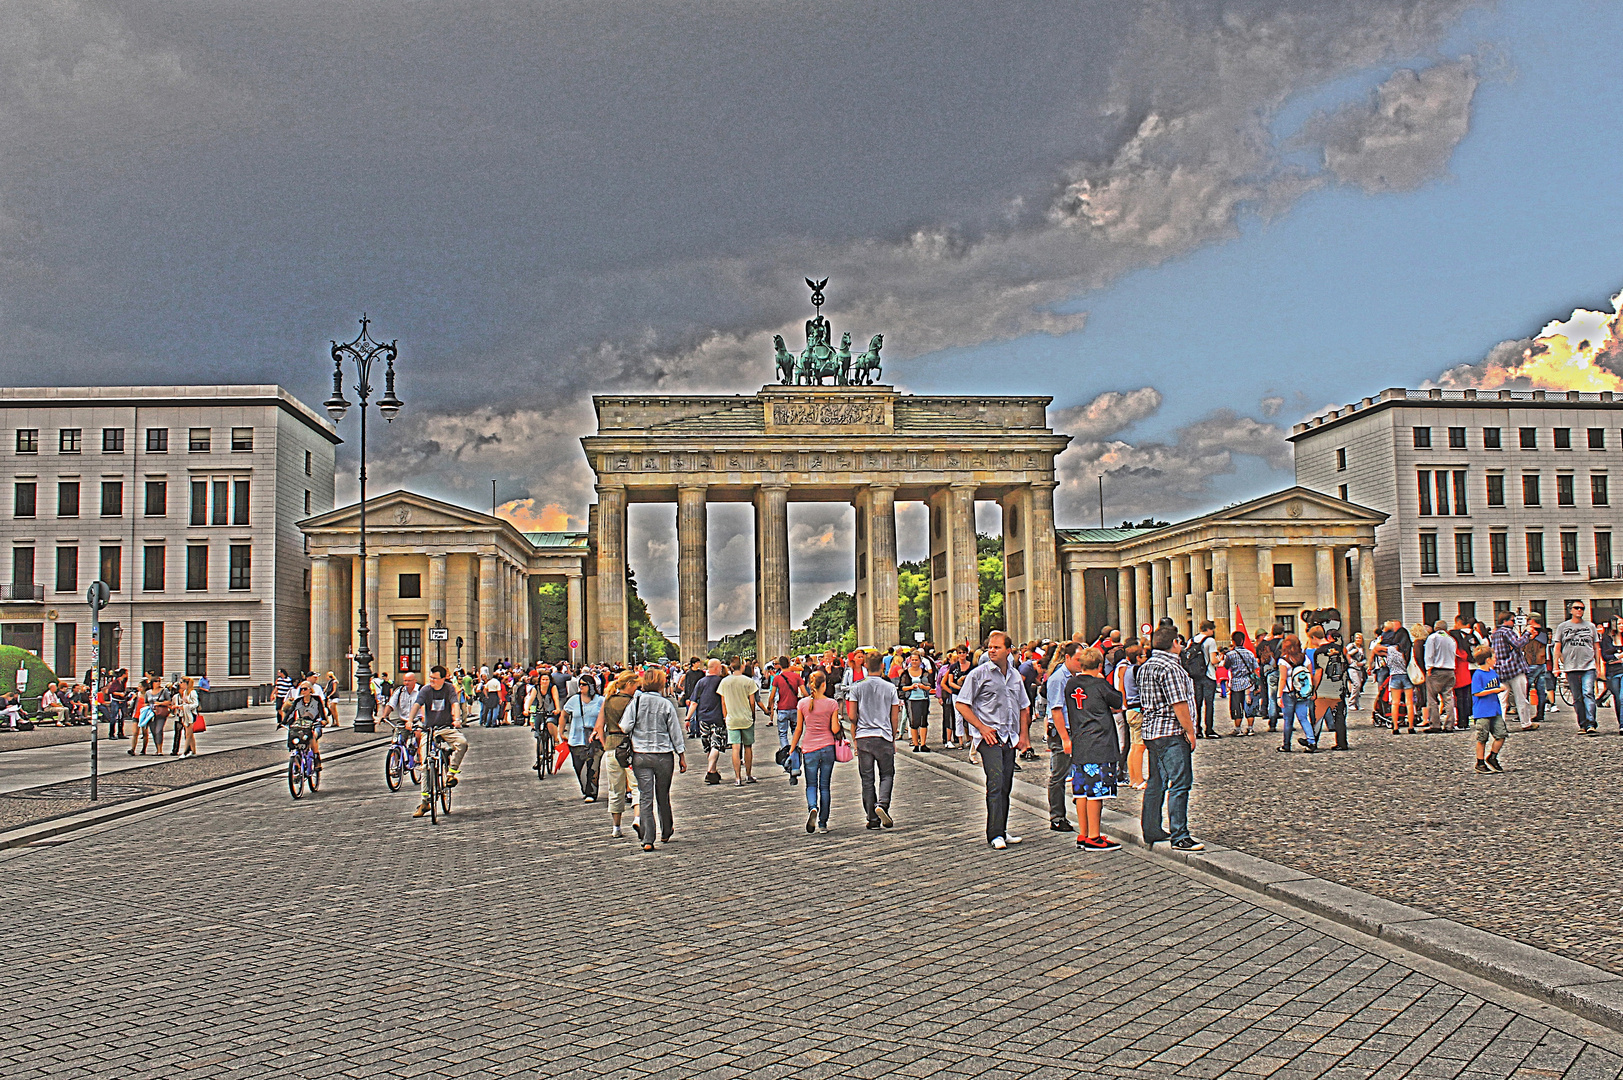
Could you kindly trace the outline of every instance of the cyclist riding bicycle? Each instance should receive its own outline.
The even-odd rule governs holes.
[[[430,668],[428,684],[421,689],[407,719],[408,730],[414,730],[413,722],[419,717],[423,718],[424,738],[445,743],[451,749],[447,787],[457,786],[461,763],[468,749],[468,740],[457,729],[463,725],[459,710],[460,692],[447,678],[447,671],[441,664]],[[420,817],[428,813],[430,806],[430,796],[427,790],[428,772],[425,768],[423,774],[425,787],[413,816]],[[423,745],[420,752],[421,759],[425,760],[431,747]]]
[[[314,696],[314,685],[307,679],[299,686],[297,696],[288,699],[283,708],[283,714],[278,720],[278,726],[286,725],[289,729],[287,744],[290,751],[294,749],[297,739],[307,736],[319,771],[321,758],[319,742],[323,721],[327,711],[324,703]]]

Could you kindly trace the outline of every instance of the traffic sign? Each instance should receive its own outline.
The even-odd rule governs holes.
[[[577,639],[571,639],[568,644],[568,647],[572,650],[578,649],[580,644]]]
[[[431,641],[449,641],[449,629],[445,627],[431,627],[428,631],[428,639]]]
[[[93,611],[98,611],[105,607],[109,599],[109,587],[105,581],[97,580],[91,583],[87,591],[87,602]]]

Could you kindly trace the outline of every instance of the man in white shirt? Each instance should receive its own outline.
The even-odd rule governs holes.
[[[899,733],[900,701],[893,683],[880,676],[886,661],[881,655],[870,653],[865,660],[867,676],[851,685],[846,706],[847,716],[856,722],[854,739],[868,829],[890,828],[894,823],[889,811],[894,779],[895,741]]]
[[[1426,731],[1453,731],[1460,719],[1454,715],[1454,697],[1457,644],[1449,632],[1446,621],[1438,620],[1432,633],[1425,639],[1424,654],[1426,673],[1427,710]]]

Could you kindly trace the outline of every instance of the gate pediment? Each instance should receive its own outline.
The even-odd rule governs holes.
[[[765,387],[763,392],[765,431],[769,434],[845,433],[861,434],[888,433],[894,430],[896,391],[888,389],[875,391],[832,388],[822,391],[815,388]]]

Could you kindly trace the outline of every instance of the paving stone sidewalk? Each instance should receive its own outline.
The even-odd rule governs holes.
[[[1191,814],[1192,830],[1200,837],[1623,975],[1623,744],[1606,711],[1600,737],[1580,737],[1569,709],[1533,732],[1513,731],[1503,755],[1505,773],[1485,776],[1473,772],[1475,743],[1472,733],[1395,736],[1370,726],[1367,712],[1352,714],[1350,753],[1279,754],[1280,737],[1260,725],[1256,736],[1199,742]],[[1139,795],[1125,788],[1110,808],[1137,816]],[[1024,778],[1043,784],[1047,756],[1026,766]],[[1224,701],[1219,700],[1219,733],[1231,731]]]
[[[278,784],[256,784],[54,846],[0,853],[0,876],[13,909],[29,913],[14,925],[11,1001],[7,1078],[280,1076],[979,1077],[1619,1077],[1618,1040],[1553,1010],[1449,975],[1377,943],[1352,942],[1133,852],[1086,855],[1020,810],[1028,842],[1001,854],[983,846],[980,794],[945,774],[899,764],[895,830],[864,831],[854,765],[836,769],[834,833],[806,836],[803,795],[769,765],[752,788],[704,788],[696,768],[676,782],[677,837],[653,855],[609,836],[604,804],[584,805],[568,773],[537,782],[525,731],[477,731],[451,817],[437,827],[410,817],[412,794],[389,795],[371,756],[335,764],[320,793],[294,804]]]

